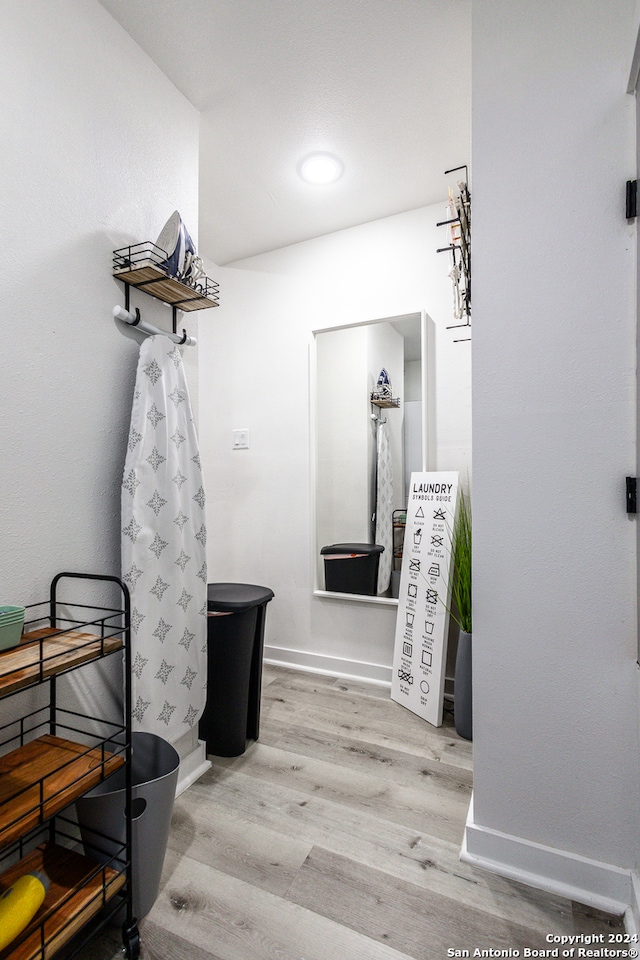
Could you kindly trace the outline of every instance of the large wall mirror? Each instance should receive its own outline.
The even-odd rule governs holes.
[[[429,469],[429,390],[428,361],[431,322],[422,311],[406,315],[377,319],[369,322],[314,331],[314,360],[312,364],[312,425],[315,489],[315,595],[383,604],[396,604],[403,534],[402,515],[408,500],[408,486],[412,472]],[[361,593],[354,593],[349,571],[356,569],[338,549],[326,556],[321,549],[342,544],[384,544],[387,563],[380,562],[376,586]],[[389,377],[392,401],[381,405],[371,400],[383,369]],[[363,564],[372,564],[363,557],[356,557]]]

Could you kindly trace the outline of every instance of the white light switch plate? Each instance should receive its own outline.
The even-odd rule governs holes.
[[[249,430],[244,428],[233,430],[233,449],[236,450],[249,448]]]

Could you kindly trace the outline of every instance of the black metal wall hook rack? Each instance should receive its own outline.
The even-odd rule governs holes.
[[[465,171],[464,183],[468,193],[468,169],[466,164],[461,166],[444,171],[444,175],[448,175],[461,170]],[[461,221],[459,216],[454,218],[438,222],[436,226],[440,227],[441,226],[459,224]],[[455,245],[451,245],[440,249],[435,252],[444,252],[442,251],[453,249]]]
[[[135,327],[139,327],[145,332],[149,332],[149,328],[142,325],[142,320],[140,311],[138,307],[132,312],[130,308],[130,284],[123,280],[125,291],[125,310],[128,314],[133,315],[136,319],[127,319],[124,321]],[[185,328],[182,329],[182,336],[180,337],[177,331],[177,313],[178,309],[176,305],[172,303],[172,334],[179,339],[174,340],[178,345],[195,344],[195,340],[188,336]],[[156,330],[157,333],[163,333],[163,331]]]
[[[167,252],[149,241],[126,246],[113,251],[112,268],[114,277],[124,283],[125,295],[125,310],[117,306],[113,312],[115,317],[150,335],[164,335],[178,344],[195,345],[197,341],[188,335],[183,328],[182,337],[177,334],[178,320],[178,310],[189,312],[219,306],[219,284],[205,275],[198,275],[195,279],[170,275],[167,271]],[[149,325],[142,321],[138,309],[133,314],[130,309],[130,290],[132,286],[172,307],[172,334]]]
[[[139,308],[135,308],[135,319],[128,321],[131,326],[136,327],[141,324],[141,316]],[[183,345],[191,341],[187,334],[186,329],[183,328],[182,337],[176,340],[178,345]],[[176,316],[174,310],[173,321],[173,332],[177,337],[176,322]]]
[[[466,318],[462,323],[450,325],[447,329],[470,329],[471,325],[471,198],[468,186],[468,169],[466,164],[445,171],[445,175],[464,170],[464,180],[459,183],[459,194],[453,199],[456,215],[437,223],[437,227],[448,226],[451,232],[451,243],[435,250],[439,253],[448,252],[451,257],[451,270],[449,275],[452,280],[454,291],[454,315],[456,319]],[[464,342],[471,339],[471,336],[458,338],[453,342]]]
[[[135,327],[147,336],[162,336],[179,345],[184,345],[193,346],[197,343],[196,339],[188,335],[184,327],[181,336],[176,332],[172,333],[149,324],[142,320],[140,312],[137,307],[134,312],[117,305],[113,309],[113,314],[114,318],[123,322],[130,326]],[[128,286],[125,298],[127,308],[129,306]],[[176,331],[176,320],[174,311],[173,330]]]

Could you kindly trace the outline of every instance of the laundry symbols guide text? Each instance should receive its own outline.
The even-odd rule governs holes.
[[[451,539],[454,523],[458,491],[458,472],[453,472],[412,473],[407,513],[398,602],[394,652],[391,698],[437,727],[442,724],[445,672],[449,623]]]

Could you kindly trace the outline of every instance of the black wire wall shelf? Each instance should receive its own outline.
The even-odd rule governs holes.
[[[219,284],[205,275],[191,281],[182,277],[171,276],[163,265],[168,258],[168,254],[154,243],[148,241],[123,247],[113,251],[112,267],[114,276],[125,284],[126,310],[129,310],[129,288],[134,287],[171,306],[173,311],[173,332],[176,333],[177,321],[177,310],[192,312],[219,306]]]

